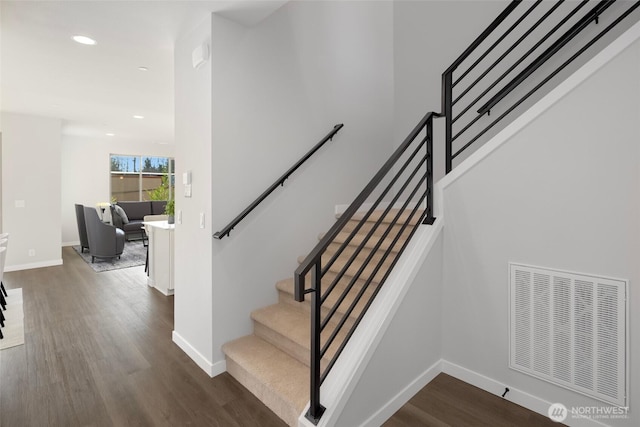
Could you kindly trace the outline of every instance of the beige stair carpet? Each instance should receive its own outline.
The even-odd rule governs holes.
[[[292,277],[277,282],[278,303],[254,311],[251,315],[254,327],[254,333],[223,345],[227,363],[227,371],[290,426],[297,426],[299,417],[309,400],[310,328],[310,297],[301,303],[294,300],[294,281]],[[349,233],[359,225],[357,220],[350,221],[348,227],[334,239],[321,259],[324,267],[335,255],[342,244],[348,241],[348,246],[339,254],[322,279],[321,288],[326,300],[322,308],[322,320],[331,314],[330,308],[338,305],[321,336],[321,344],[325,344],[340,322],[345,323],[338,331],[335,341],[329,347],[320,367],[325,368],[384,276],[397,256],[399,250],[411,233],[411,227],[406,228],[395,243],[393,241],[401,230],[401,226],[394,226],[375,252],[373,252],[398,210],[393,210],[382,218],[382,224],[378,226],[367,241],[367,235],[375,226],[375,222],[382,217],[382,213],[376,211],[352,238]],[[370,259],[359,277],[354,277],[369,257]],[[336,279],[343,269],[346,273],[340,279]],[[392,249],[387,257],[383,255],[387,249]],[[364,242],[364,249],[357,249]],[[327,297],[329,288],[334,288]],[[381,268],[375,268],[381,261]],[[307,288],[310,280],[307,275]],[[305,258],[300,256],[299,263]],[[356,299],[359,293],[362,299]],[[353,311],[347,314],[353,305]],[[411,221],[414,226],[418,221]],[[406,211],[402,216],[407,217]]]

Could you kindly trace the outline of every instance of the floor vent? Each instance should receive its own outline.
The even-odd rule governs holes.
[[[591,276],[510,263],[510,367],[525,373],[618,406],[626,406],[627,387],[626,362],[627,334],[627,281]]]

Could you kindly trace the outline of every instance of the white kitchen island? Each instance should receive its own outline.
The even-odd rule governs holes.
[[[143,223],[147,230],[149,241],[149,260],[148,285],[155,288],[165,295],[173,295],[174,291],[174,234],[175,224],[169,224],[166,220],[164,221],[149,221]]]

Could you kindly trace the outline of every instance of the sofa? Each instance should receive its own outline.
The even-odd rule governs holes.
[[[167,201],[143,201],[139,202],[131,201],[123,201],[111,205],[111,215],[113,225],[121,229],[125,232],[126,239],[130,241],[130,237],[138,237],[142,238],[143,234],[142,225],[145,216],[150,215],[160,215],[164,214]]]

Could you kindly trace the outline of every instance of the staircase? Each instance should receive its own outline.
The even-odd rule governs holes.
[[[309,400],[310,330],[310,301],[298,302],[294,300],[294,278],[280,280],[276,285],[279,303],[256,310],[251,314],[254,326],[253,334],[225,344],[223,350],[226,356],[228,372],[290,426],[297,426],[299,417]],[[329,313],[328,307],[334,307],[355,275],[387,229],[392,228],[351,289],[337,307],[320,339],[323,344],[334,330],[380,261],[382,256],[392,244],[391,253],[384,261],[367,287],[352,313],[346,319],[345,324],[321,361],[322,369],[328,364],[350,328],[363,310],[365,304],[398,255],[398,251],[409,236],[419,217],[411,221],[411,227],[407,227],[394,245],[392,241],[400,230],[400,225],[390,225],[398,210],[391,210],[382,218],[383,211],[375,211],[365,222],[322,279],[323,289],[327,289],[344,267],[352,255],[365,239],[371,229],[375,228],[374,232],[327,298],[322,313],[323,320]],[[341,233],[337,235],[323,256],[323,265],[329,260],[360,222],[362,216],[354,215]],[[381,224],[376,227],[376,222],[381,219]]]
[[[321,404],[321,384],[408,242],[418,223],[434,224],[433,167],[434,119],[444,119],[445,172],[449,172],[470,153],[467,149],[479,146],[502,126],[506,126],[506,117],[514,117],[540,88],[563,75],[565,69],[640,7],[640,2],[585,1],[581,2],[525,2],[513,0],[442,74],[442,112],[428,112],[393,153],[326,235],[321,235],[319,244],[305,257],[301,257],[294,277],[276,283],[279,303],[253,311],[251,315],[254,326],[253,334],[225,344],[223,348],[227,361],[227,371],[289,425],[296,426],[304,407],[311,402],[306,418],[317,424],[325,409]],[[323,144],[332,138],[343,125],[337,125],[326,137],[224,229],[213,236],[220,239],[228,235],[233,228]],[[539,6],[546,8],[533,21],[525,19]],[[391,206],[404,205],[401,210],[374,210],[387,203]],[[370,216],[358,214],[367,204],[374,211]],[[577,34],[585,34],[578,42]],[[519,45],[528,38],[527,45]]]

